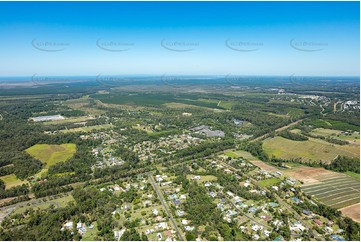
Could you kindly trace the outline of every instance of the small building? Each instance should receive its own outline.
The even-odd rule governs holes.
[[[184,215],[184,211],[181,210],[177,210],[178,217],[179,215],[180,217]]]
[[[322,226],[323,224],[320,220],[316,219],[312,220],[319,226]]]
[[[279,206],[278,203],[272,202],[270,202],[269,205],[270,206],[274,208]]]
[[[311,211],[303,209],[302,212],[302,213],[306,215],[310,215],[311,213]]]
[[[343,241],[345,240],[341,237],[337,235],[334,234],[330,236],[333,240],[338,241]]]
[[[152,213],[157,216],[159,213],[160,212],[156,209],[154,209],[153,208]]]
[[[300,199],[296,197],[292,197],[291,200],[295,202],[297,204],[298,204],[302,201]]]

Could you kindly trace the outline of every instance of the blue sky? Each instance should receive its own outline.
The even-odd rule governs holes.
[[[298,75],[340,76],[347,75],[359,76],[360,57],[359,40],[359,2],[173,2],[46,2],[0,2],[0,76],[58,75],[119,75],[139,74],[220,75],[290,75],[294,73]]]

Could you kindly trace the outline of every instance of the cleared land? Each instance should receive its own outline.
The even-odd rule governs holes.
[[[273,138],[267,139],[263,142],[263,147],[266,153],[270,156],[274,156],[278,158],[289,160],[298,159],[305,161],[310,161],[308,160],[317,161],[329,162],[334,159],[339,155],[350,157],[360,157],[360,152],[358,146],[348,145],[342,145],[331,144],[325,141],[318,139],[311,138],[306,141],[296,141],[287,139],[278,136]]]
[[[75,128],[63,130],[58,131],[64,133],[77,132],[92,132],[90,131],[94,130],[109,129],[113,127],[113,125],[109,124],[102,124],[104,125],[100,125],[88,126]]]
[[[88,229],[86,233],[84,233],[82,237],[82,241],[98,241],[96,240],[98,231],[97,226],[97,222],[92,223],[93,227],[92,229]]]
[[[283,169],[282,171],[285,175],[290,176],[296,179],[301,181],[305,184],[311,184],[320,183],[322,180],[330,178],[335,178],[341,177],[345,176],[341,173],[339,173],[327,170],[323,168],[317,168],[300,165],[301,166],[297,166],[290,168],[292,169]]]
[[[37,144],[27,149],[26,150],[27,153],[46,164],[46,168],[48,168],[53,165],[57,163],[65,161],[69,159],[75,154],[76,150],[76,145],[71,143],[67,144],[56,145],[42,144]]]
[[[251,160],[253,161],[249,161],[256,166],[257,166],[264,170],[268,172],[274,172],[278,171],[283,172],[278,169],[261,161],[259,160]]]
[[[280,179],[276,178],[269,178],[271,179],[262,180],[258,182],[259,185],[263,187],[266,187],[276,185],[280,183],[281,181]]]
[[[37,204],[32,204],[26,205],[17,207],[14,211],[14,213],[18,214],[22,214],[23,213],[28,209],[32,208],[36,210],[37,209],[44,209],[48,208],[52,205],[54,205],[56,207],[66,207],[67,204],[72,201],[75,201],[72,195],[68,195],[61,198],[59,198],[43,202],[42,201]]]
[[[244,159],[251,160],[259,160],[259,159],[253,156],[253,155],[246,151],[241,150],[231,151],[229,150],[225,152],[225,156],[226,155],[227,155],[226,153],[231,152],[228,154],[237,155],[239,157],[243,157]]]
[[[43,122],[42,124],[47,125],[60,124],[73,123],[86,122],[86,121],[94,119],[94,117],[88,116],[82,116],[78,117],[68,118],[62,120],[48,121]]]
[[[218,112],[223,112],[224,110],[213,108],[204,107],[188,104],[172,102],[168,103],[166,103],[162,105],[165,106],[169,108],[180,109],[201,109],[209,111]]]
[[[227,152],[225,152],[225,155],[232,158],[237,158],[240,156],[234,152],[230,151]]]
[[[12,187],[18,186],[24,184],[28,183],[26,182],[28,181],[23,181],[19,179],[14,175],[16,174],[9,174],[11,175],[1,176],[0,179],[4,181],[5,185],[5,189],[8,189]]]
[[[151,127],[138,124],[133,126],[132,127],[132,128],[142,131],[144,131],[148,133],[148,134],[153,133],[153,129],[152,131]]]
[[[197,183],[207,182],[216,181],[217,179],[217,177],[211,175],[208,175],[204,176],[200,176],[200,179],[196,180]],[[193,180],[193,177],[197,176],[195,175],[187,175],[187,179],[192,180]]]
[[[77,99],[73,99],[65,101],[64,103],[69,107],[76,110],[80,110],[90,115],[100,115],[105,113],[107,111],[99,109],[96,108],[94,108],[101,104],[97,102],[91,103],[92,99],[87,95]]]
[[[341,131],[342,130],[337,130],[321,128],[317,128],[313,130],[312,130],[311,134],[325,137],[329,137],[334,139],[343,140],[350,142],[350,144],[358,145],[359,147],[360,143],[360,133],[355,131],[353,132],[348,132],[347,134]]]
[[[344,215],[351,218],[356,221],[359,222],[360,222],[360,203],[359,203],[340,209],[340,210],[342,213]]]

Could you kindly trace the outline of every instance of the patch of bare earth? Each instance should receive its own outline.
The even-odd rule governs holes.
[[[346,216],[352,219],[357,222],[360,222],[360,203],[359,203],[340,209],[340,210],[344,216]]]
[[[284,170],[285,174],[303,182],[305,184],[319,183],[320,182],[325,179],[334,178],[339,177],[344,175],[338,173],[327,170],[323,168],[316,168],[303,166],[299,166],[293,168],[289,170]]]
[[[257,166],[264,170],[268,172],[274,172],[279,171],[278,169],[263,162],[258,160],[252,160],[254,161],[250,161],[253,165]]]

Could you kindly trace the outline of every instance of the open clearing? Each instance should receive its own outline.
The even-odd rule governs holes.
[[[87,116],[81,116],[79,117],[67,118],[63,120],[47,121],[41,123],[44,125],[48,125],[61,124],[74,123],[85,122],[89,120],[93,120],[94,118],[95,117]]]
[[[253,161],[249,161],[254,165],[257,166],[266,171],[269,172],[274,173],[272,172],[277,172],[277,171],[281,172],[280,170],[275,167],[272,166],[265,163],[265,162],[258,160],[251,160]]]
[[[0,178],[5,184],[5,189],[8,189],[12,187],[18,186],[24,184],[28,183],[26,182],[28,181],[23,181],[19,179],[14,175],[16,174],[9,174],[11,175],[1,176]]]
[[[95,108],[99,103],[95,101],[96,102],[91,102],[94,101],[94,100],[88,97],[90,96],[86,95],[78,99],[73,99],[65,101],[64,104],[69,107],[76,110],[80,110],[90,115],[100,115],[105,113],[107,111],[99,109]]]
[[[152,131],[151,127],[143,125],[137,124],[133,126],[132,127],[132,128],[142,131],[144,131],[148,133],[148,134],[153,133],[153,129]]]
[[[180,109],[200,109],[209,111],[218,112],[223,112],[224,110],[213,108],[203,107],[195,105],[181,103],[171,102],[170,103],[166,103],[162,105],[165,106],[169,108]]]
[[[199,183],[206,182],[216,181],[217,179],[217,177],[211,175],[207,175],[205,176],[200,176],[200,179],[196,180],[198,184]],[[187,175],[187,179],[191,180],[191,182],[196,175]]]
[[[294,178],[303,182],[305,185],[319,183],[323,180],[325,179],[332,178],[344,177],[345,175],[341,173],[335,172],[322,168],[318,168],[310,167],[302,165],[298,165],[300,166],[295,166],[290,169],[282,169],[282,172],[286,175]]]
[[[91,230],[90,228],[84,233],[82,237],[82,241],[98,241],[96,240],[98,232],[97,226],[97,222],[92,223],[93,227]]]
[[[232,150],[226,150],[224,154],[228,156],[235,156],[236,158],[241,157],[244,159],[249,160],[259,160],[255,157],[250,153],[246,151],[240,150],[230,151]]]
[[[94,130],[109,129],[113,127],[113,125],[109,124],[102,124],[104,125],[100,125],[88,126],[75,128],[63,130],[58,131],[64,133],[77,132],[92,132],[90,131]]]
[[[342,213],[344,215],[351,218],[357,222],[360,222],[360,203],[359,203],[340,209],[340,210]]]
[[[278,136],[274,138],[266,139],[263,143],[263,147],[266,153],[270,156],[274,156],[278,158],[289,160],[298,159],[305,161],[318,161],[329,162],[336,158],[339,155],[350,157],[359,157],[360,153],[359,148],[353,145],[342,145],[331,144],[325,141],[318,139],[311,138],[306,141],[297,141],[286,139]]]
[[[26,150],[27,153],[46,164],[45,169],[46,167],[46,169],[55,164],[61,162],[65,161],[69,159],[75,154],[76,150],[76,145],[71,143],[67,144],[56,145],[42,144],[37,144],[27,149]]]
[[[281,181],[280,179],[276,178],[270,178],[268,179],[259,181],[258,184],[263,187],[266,187],[276,185],[280,183]]]
[[[239,156],[239,155],[231,151],[227,151],[229,152],[225,152],[225,155],[232,158],[238,158]]]
[[[340,130],[336,130],[321,128],[317,128],[313,130],[312,130],[311,134],[325,137],[330,137],[335,139],[344,140],[349,142],[352,144],[360,145],[360,133],[355,131],[347,134],[344,133]]]
[[[37,209],[44,209],[49,208],[52,204],[56,207],[66,207],[67,204],[71,201],[75,201],[71,194],[66,196],[64,196],[64,197],[46,201],[47,202],[41,202],[38,204],[31,204],[17,207],[14,211],[14,213],[18,214],[22,214],[23,213],[28,209],[32,208],[36,210]]]

